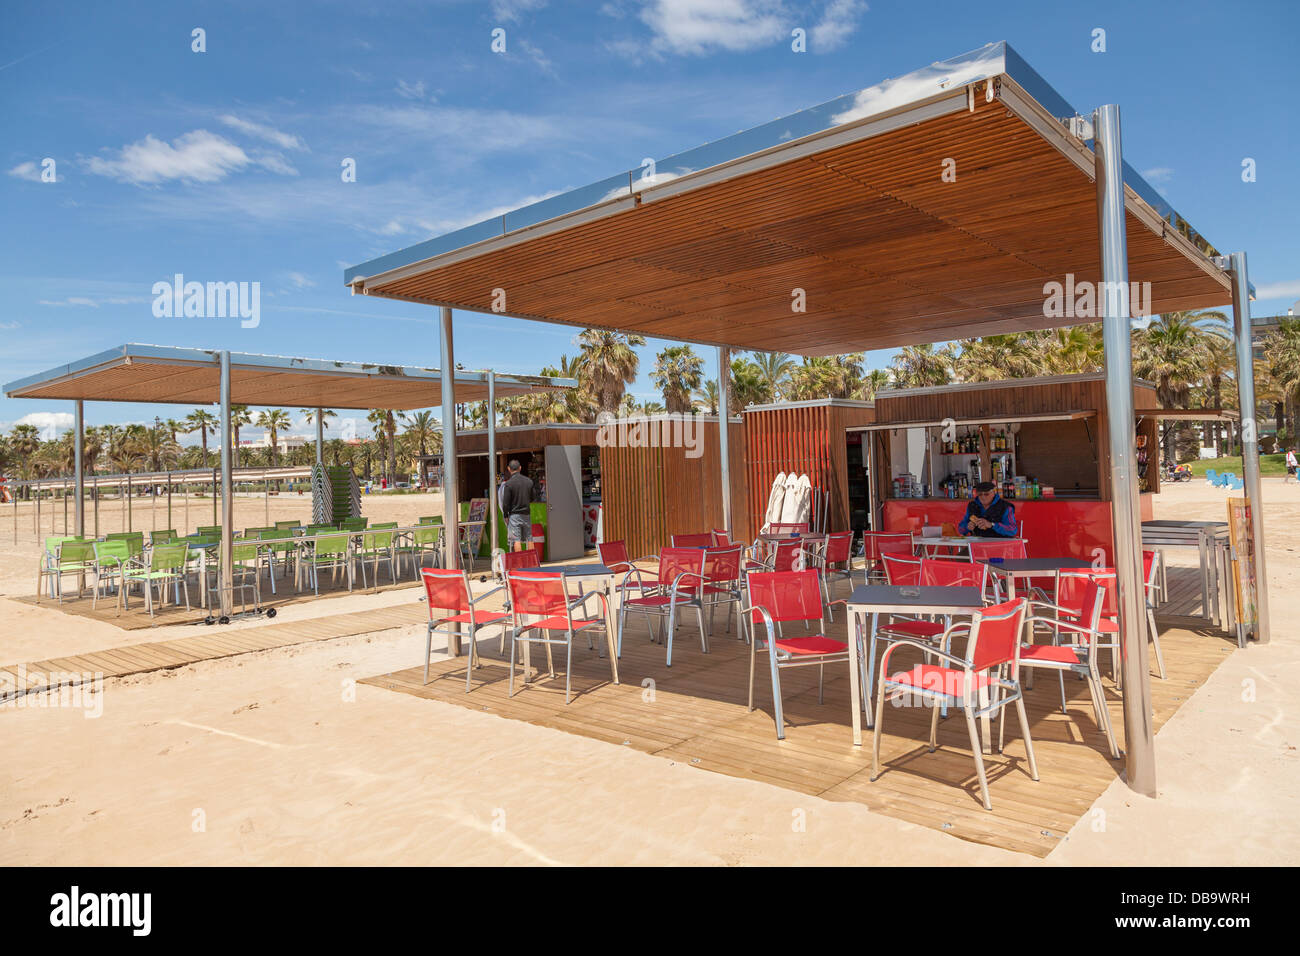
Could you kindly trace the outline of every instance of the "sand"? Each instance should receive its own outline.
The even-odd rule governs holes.
[[[102,692],[81,703],[103,715],[89,720],[82,709],[38,706],[49,695],[34,695],[23,708],[0,709],[0,749],[22,756],[0,784],[0,864],[761,864],[881,864],[886,863],[1163,865],[1296,863],[1300,832],[1293,810],[1300,792],[1300,728],[1292,689],[1300,672],[1293,622],[1300,613],[1294,587],[1300,564],[1286,534],[1300,519],[1300,487],[1272,478],[1264,489],[1274,642],[1233,653],[1157,736],[1159,799],[1138,797],[1117,779],[1046,861],[963,841],[870,812],[863,805],[825,801],[760,783],[727,777],[561,732],[351,682],[418,662],[424,639],[419,626],[278,649],[105,682]],[[8,663],[157,638],[174,628],[130,632],[0,597],[0,662]],[[1156,517],[1222,518],[1223,493],[1198,484],[1171,487],[1156,500]],[[279,621],[417,601],[418,591],[403,590],[288,606]],[[0,543],[0,593],[30,594],[36,551]],[[366,514],[403,521],[438,510],[423,495],[368,499]]]

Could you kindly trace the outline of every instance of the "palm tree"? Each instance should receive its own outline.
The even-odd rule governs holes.
[[[1136,376],[1156,382],[1157,398],[1164,407],[1189,408],[1190,389],[1200,380],[1208,352],[1204,320],[1189,312],[1164,313],[1145,329],[1134,332],[1132,337],[1133,371]],[[1175,460],[1177,427],[1165,427],[1163,437],[1163,454],[1167,460]]]
[[[277,408],[262,411],[258,414],[255,422],[257,426],[266,430],[269,438],[269,458],[273,465],[279,463],[278,434],[280,429],[290,427],[290,415],[282,409]]]
[[[137,434],[134,430],[135,426],[127,426],[127,428],[118,430],[113,436],[112,441],[108,448],[108,456],[110,464],[114,471],[120,474],[130,473],[137,468],[141,461]]]
[[[752,360],[766,386],[768,397],[765,401],[777,401],[782,398],[788,378],[795,366],[794,358],[789,354],[782,352],[761,352],[755,351]]]
[[[165,471],[175,466],[180,457],[180,445],[170,438],[166,430],[160,427],[146,430],[137,440],[137,448],[140,455],[152,471]]]
[[[937,350],[932,344],[903,347],[891,362],[896,384],[900,387],[922,387],[948,384],[952,379],[953,348],[950,343]]]
[[[368,419],[374,426],[376,437],[384,440],[384,446],[387,450],[387,456],[384,474],[387,476],[390,485],[395,481],[396,471],[396,421],[392,409],[372,409],[368,415]],[[457,406],[459,414],[461,406]]]
[[[692,391],[700,386],[702,379],[703,361],[689,345],[667,347],[657,355],[655,368],[651,375],[651,380],[662,392],[667,410],[672,413],[689,413],[691,409],[690,395]]]
[[[179,446],[178,434],[186,431],[185,423],[183,420],[179,420],[172,418],[168,418],[162,423],[168,431],[173,442],[176,442]]]
[[[1091,373],[1102,370],[1104,363],[1104,351],[1100,324],[1088,324],[1041,331],[1030,333],[1032,347],[1038,366],[1034,374],[1058,375]]]
[[[218,419],[210,412],[204,409],[197,409],[184,418],[184,423],[187,427],[186,431],[190,433],[198,430],[201,434],[201,439],[203,454],[203,467],[208,468],[208,450],[207,437],[209,431],[215,431],[219,423]]]
[[[890,372],[883,369],[872,369],[866,373],[860,382],[857,390],[853,397],[865,401],[873,401],[878,391],[888,388],[891,382]]]
[[[719,392],[717,380],[711,378],[703,382],[702,386],[695,390],[694,397],[700,401],[705,414],[718,415],[719,397]]]
[[[1031,376],[1039,372],[1040,362],[1038,352],[1031,338],[1022,334],[1012,333],[963,340],[954,363],[954,370],[959,380],[967,382],[997,381]]]
[[[440,447],[441,437],[441,431],[431,411],[423,410],[409,416],[402,414],[403,423],[406,427],[406,435],[411,437],[418,448],[419,454],[422,458],[427,455],[429,446],[436,439]]]
[[[753,404],[765,404],[774,400],[777,395],[770,376],[759,363],[742,357],[734,359],[731,364],[731,378],[730,413],[734,414]]]
[[[585,382],[596,404],[596,410],[613,413],[618,410],[626,387],[635,381],[639,367],[639,357],[633,348],[646,346],[646,339],[640,335],[619,333],[608,330],[588,328],[583,330],[578,337],[580,352],[577,362],[580,374],[574,377]]]
[[[253,423],[253,416],[248,406],[240,404],[232,404],[230,417],[233,435],[233,443],[232,452],[235,466],[239,466],[241,462],[240,447],[240,428]]]

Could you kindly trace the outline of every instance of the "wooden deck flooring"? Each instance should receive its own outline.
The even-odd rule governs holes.
[[[533,668],[540,679],[523,688],[517,668],[515,697],[507,697],[508,658],[499,657],[497,631],[488,628],[479,643],[484,665],[475,672],[472,692],[465,693],[465,658],[435,663],[424,686],[421,666],[362,680],[369,684],[633,748],[693,766],[828,799],[861,802],[875,811],[967,839],[1043,858],[1120,772],[1094,722],[1085,684],[1067,676],[1068,716],[1060,712],[1058,680],[1043,673],[1026,698],[1041,780],[1028,777],[1024,746],[1011,713],[1005,753],[985,755],[994,810],[982,808],[964,720],[956,713],[940,723],[938,751],[927,753],[929,711],[887,707],[880,780],[870,782],[870,731],[859,749],[851,744],[847,668],[827,673],[824,704],[818,704],[816,668],[788,669],[782,673],[787,739],[776,739],[765,655],[758,658],[754,713],[745,708],[749,649],[719,626],[708,655],[702,653],[694,625],[679,628],[672,669],[665,666],[663,646],[650,642],[644,620],[629,619],[620,665],[621,685],[611,684],[609,665],[582,643],[574,651],[572,703],[564,705],[563,653],[556,660],[556,680]],[[1155,725],[1158,729],[1236,646],[1223,635],[1161,627],[1168,679],[1151,678]],[[1123,726],[1120,699],[1107,680],[1109,706],[1122,748]],[[829,632],[844,637],[842,618]]]
[[[152,617],[148,612],[143,595],[137,591],[130,595],[130,608],[120,612],[114,595],[102,597],[96,602],[92,600],[90,588],[86,588],[81,597],[76,597],[73,575],[65,577],[66,591],[62,602],[44,595],[38,604],[34,595],[11,598],[17,601],[103,622],[125,630],[137,630],[170,625],[199,623],[215,612],[200,607],[196,582],[191,581],[190,596],[192,607],[186,609],[183,590],[180,605],[173,604],[170,590],[165,606],[155,608]],[[314,593],[309,586],[300,592],[294,590],[292,575],[276,578],[277,594],[272,594],[264,576],[262,580],[262,609],[280,609],[290,605],[337,597],[353,593],[375,593],[405,588],[419,588],[422,584],[404,568],[396,583],[389,581],[386,565],[381,571],[379,587],[362,588],[359,575],[354,590],[349,592],[344,576],[340,574],[338,583],[332,581],[328,571],[321,575],[319,594]],[[241,594],[237,590],[234,608],[237,614],[245,608],[239,601]],[[250,589],[248,609],[253,608],[252,593]]]
[[[78,655],[0,667],[0,692],[0,702],[25,694],[54,687],[69,687],[92,680],[96,677],[111,678],[173,668],[200,661],[418,624],[428,617],[423,603],[382,609],[361,611],[293,622],[286,622],[239,629],[200,628],[194,636],[165,641],[135,644]]]

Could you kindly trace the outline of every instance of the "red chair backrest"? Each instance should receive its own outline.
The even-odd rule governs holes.
[[[470,610],[468,579],[465,571],[457,569],[424,568],[421,572],[425,587],[430,619],[434,618],[434,610],[442,610],[458,614]]]
[[[926,586],[954,586],[979,587],[983,594],[987,587],[989,570],[987,564],[937,559],[922,559],[920,563],[919,584]],[[888,555],[886,560],[893,561],[898,560]]]
[[[738,545],[721,548],[705,549],[704,574],[708,581],[718,583],[729,583],[739,580],[742,557],[743,547]]]
[[[1057,572],[1056,595],[1055,604],[1065,608],[1074,616],[1083,616],[1088,584],[1093,581],[1100,587],[1103,597],[1102,615],[1113,619],[1117,614],[1117,592],[1116,575],[1114,569],[1078,570],[1063,569]]]
[[[675,548],[685,548],[689,547],[708,548],[714,545],[713,533],[692,533],[690,534],[675,534],[671,536],[671,546]]]
[[[773,534],[794,533],[807,533],[809,530],[809,522],[774,522],[769,525],[769,532]]]
[[[751,606],[765,608],[775,622],[822,620],[822,600],[817,572],[813,570],[799,571],[753,572],[748,575],[748,584]],[[762,616],[754,611],[751,619],[756,623],[762,623]]]
[[[799,539],[775,541],[775,549],[773,561],[773,567],[775,572],[786,572],[793,571],[803,546]]]
[[[1025,542],[1021,540],[1009,540],[984,539],[970,541],[970,558],[975,561],[986,560],[993,557],[1008,559],[1022,559],[1027,557]]]
[[[534,550],[516,552],[508,551],[503,553],[503,568],[508,572],[512,570],[534,567],[540,567],[540,559],[538,553]]]
[[[671,588],[678,575],[689,572],[691,576],[684,578],[681,583],[680,592],[688,592],[698,589],[701,585],[705,550],[700,548],[678,548],[670,547],[662,550],[659,565],[659,585],[664,588]]]
[[[881,555],[889,584],[899,586],[914,586],[919,585],[922,560],[886,553]]]
[[[567,599],[563,574],[558,572],[515,571],[506,573],[511,598],[512,610],[519,614],[547,616],[567,615]]]
[[[913,545],[910,533],[880,533],[864,532],[865,556],[868,562],[878,560],[882,555],[887,553],[900,554],[905,553],[909,555],[913,553]]]
[[[828,534],[825,547],[824,559],[827,564],[836,564],[848,561],[850,557],[850,553],[853,537],[853,531],[837,532]]]
[[[616,568],[620,565],[631,565],[624,540],[604,542],[596,544],[601,563],[607,567]]]
[[[989,607],[974,615],[969,643],[968,657],[969,665],[973,671],[982,671],[1017,658],[1022,634],[1022,625],[1027,602],[1022,597]]]
[[[1156,552],[1143,550],[1143,574],[1145,585],[1149,588],[1155,584],[1155,578],[1158,568],[1157,556]]]
[[[728,532],[724,529],[712,529],[713,543],[714,547],[725,547],[731,544],[730,538]]]

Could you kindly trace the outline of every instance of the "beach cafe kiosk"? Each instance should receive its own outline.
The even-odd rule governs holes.
[[[1120,108],[1112,103],[1076,110],[1006,43],[997,42],[782,118],[426,241],[344,271],[352,293],[440,307],[443,368],[454,368],[453,310],[623,331],[718,347],[718,369],[729,369],[731,349],[830,355],[1102,321],[1107,418],[1100,442],[1108,451],[1111,530],[1118,582],[1128,786],[1154,797],[1156,782],[1142,582],[1139,488],[1131,356],[1131,280],[1151,314],[1232,305],[1247,498],[1260,501],[1248,276],[1245,253],[1222,256],[1122,158]],[[1048,287],[1095,290],[1087,318],[1045,308]],[[1255,575],[1266,580],[1260,508],[1249,514]],[[1254,637],[1269,639],[1267,597],[1260,589]],[[728,429],[721,429],[716,451],[724,477],[729,472]],[[724,522],[732,524],[731,482],[720,482]],[[729,408],[729,375],[718,380],[720,407]],[[455,432],[449,427],[444,445],[454,450]],[[508,289],[505,309],[493,290]]]

